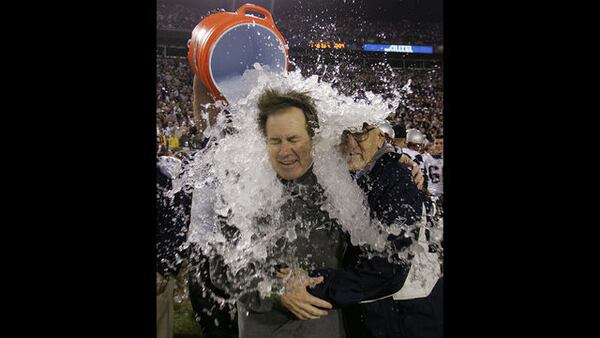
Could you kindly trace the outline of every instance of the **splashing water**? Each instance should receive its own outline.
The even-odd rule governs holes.
[[[251,265],[258,268],[251,278],[260,282],[253,284],[246,280],[237,280],[238,288],[246,292],[255,290],[266,296],[277,289],[275,280],[264,267],[273,244],[280,238],[293,240],[302,235],[294,231],[294,226],[281,221],[280,209],[285,201],[283,187],[269,161],[266,143],[256,121],[258,114],[257,99],[267,89],[307,91],[314,98],[319,117],[320,128],[316,132],[313,145],[314,171],[327,199],[322,208],[350,234],[354,245],[365,244],[379,251],[386,247],[388,234],[393,230],[369,218],[369,210],[365,195],[348,173],[347,165],[338,147],[343,130],[349,127],[361,126],[363,122],[376,123],[383,121],[389,114],[389,106],[396,107],[400,99],[385,99],[370,92],[366,93],[369,104],[364,101],[355,102],[353,98],[342,95],[327,82],[320,81],[316,75],[306,78],[301,75],[300,69],[286,74],[276,74],[256,64],[253,69],[247,70],[241,78],[230,79],[219,85],[229,102],[225,108],[232,114],[229,122],[224,113],[218,114],[216,125],[210,127],[206,132],[211,141],[207,147],[195,155],[187,172],[174,182],[174,191],[188,185],[193,187],[193,201],[188,240],[200,248],[205,255],[221,255],[232,276]],[[226,230],[228,225],[235,226],[237,233],[233,238]],[[226,126],[236,131],[229,134],[222,133]],[[240,295],[233,295],[227,302],[235,302]]]

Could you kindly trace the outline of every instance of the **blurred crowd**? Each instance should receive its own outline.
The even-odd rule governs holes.
[[[304,13],[293,12],[287,13],[277,13],[274,19],[277,27],[286,38],[290,46],[299,46],[306,47],[309,42],[322,41],[326,40],[340,42],[344,42],[349,45],[359,47],[367,43],[418,45],[442,45],[442,27],[440,23],[430,22],[422,22],[406,20],[396,20],[392,22],[378,21],[376,25],[364,20],[348,20],[348,16],[340,16],[328,14],[314,15]],[[218,9],[200,4],[192,9],[181,4],[172,4],[158,3],[157,8],[157,29],[175,29],[191,31],[201,19],[209,13],[226,9]]]
[[[293,13],[277,17],[275,21],[278,28],[288,41],[289,46],[306,46],[309,42],[326,41],[345,42],[350,48],[355,47],[360,49],[364,43],[415,45],[439,45],[443,44],[442,35],[442,26],[438,23],[417,22],[406,20],[396,20],[392,22],[378,21],[376,25],[363,20],[355,21],[343,20],[343,18],[324,18],[309,16],[297,13]]]
[[[305,76],[316,74],[324,81],[329,82],[343,94],[359,100],[366,99],[366,91],[388,97],[395,94],[400,98],[400,106],[390,108],[393,124],[403,124],[406,129],[415,128],[421,130],[431,141],[436,134],[443,134],[443,84],[442,71],[438,69],[391,69],[382,66],[371,68],[349,63],[338,67],[318,65],[308,62],[296,64]],[[192,103],[192,89],[193,75],[186,58],[157,58],[157,84],[156,88],[157,102],[157,130],[160,152],[173,155],[178,152],[202,147],[202,137],[194,126]]]
[[[192,88],[193,76],[189,66],[185,59],[175,58],[157,58],[157,76],[156,93],[157,97],[156,120],[158,140],[160,145],[158,150],[161,155],[173,155],[173,151],[189,148],[196,148],[199,136],[194,125],[192,105]]]
[[[206,15],[205,11],[195,10],[197,9],[192,10],[181,4],[167,4],[158,2],[157,7],[157,29],[182,29],[191,31],[195,27],[202,17]]]

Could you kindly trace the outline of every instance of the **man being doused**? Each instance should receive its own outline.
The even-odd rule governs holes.
[[[266,215],[256,222],[259,229],[261,222],[292,228],[296,238],[280,236],[270,244],[265,264],[251,263],[233,275],[221,256],[217,255],[211,260],[211,281],[228,293],[239,296],[237,304],[239,337],[344,337],[344,329],[340,310],[331,310],[332,304],[307,293],[307,288],[323,281],[323,277],[311,278],[307,277],[290,279],[282,295],[275,289],[270,297],[261,297],[258,291],[251,291],[266,275],[279,281],[291,267],[298,271],[309,271],[319,269],[341,269],[346,240],[340,226],[322,207],[325,200],[324,192],[313,172],[313,138],[319,125],[315,104],[308,94],[295,91],[266,90],[260,97],[258,104],[259,111],[258,120],[259,128],[266,140],[269,160],[284,189],[284,198],[279,215]],[[227,235],[229,243],[236,243],[240,238],[235,226],[224,220],[220,225],[223,233]]]

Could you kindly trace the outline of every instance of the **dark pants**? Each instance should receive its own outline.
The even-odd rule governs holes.
[[[344,323],[347,336],[351,338],[375,337],[380,338],[443,338],[443,276],[438,281],[428,297],[408,300],[396,301],[390,297],[375,302],[350,306],[344,310]]]
[[[238,316],[239,338],[345,338],[342,319],[342,313],[338,310],[333,310],[329,311],[327,316],[311,320],[299,320],[287,310],[283,310],[278,306],[273,306],[272,310],[267,312],[256,312],[249,309],[243,304],[238,301]]]
[[[225,294],[211,283],[209,275],[208,257],[198,254],[191,257],[189,273],[189,296],[197,321],[200,325],[205,338],[229,338],[237,336],[237,320],[229,315],[233,310],[233,305],[225,305],[222,309],[213,296],[228,298]]]
[[[403,334],[402,337],[411,338],[443,338],[443,276],[438,281],[428,297],[416,299],[399,301],[394,301],[394,309],[399,317]]]

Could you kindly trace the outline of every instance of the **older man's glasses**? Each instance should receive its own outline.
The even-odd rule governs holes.
[[[375,126],[371,126],[365,123],[362,128],[351,128],[344,130],[343,135],[343,136],[350,135],[358,142],[362,142],[368,138],[368,133],[372,130],[378,128]]]

